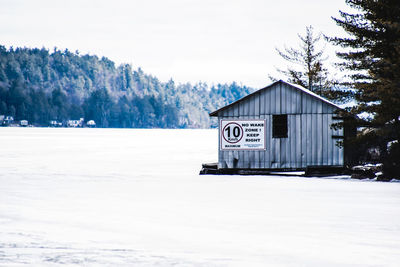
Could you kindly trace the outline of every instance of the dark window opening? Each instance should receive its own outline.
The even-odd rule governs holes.
[[[287,138],[288,136],[288,128],[287,115],[273,115],[273,138]]]

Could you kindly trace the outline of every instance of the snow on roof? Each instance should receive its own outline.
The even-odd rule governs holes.
[[[299,85],[287,82],[280,80],[280,82],[285,83],[297,88],[298,89],[308,94],[321,100],[322,101],[334,106],[338,108],[338,109],[342,109],[341,107],[326,99],[303,87]]]

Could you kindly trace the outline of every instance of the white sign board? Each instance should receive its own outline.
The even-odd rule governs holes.
[[[221,120],[219,129],[220,139],[220,146],[221,150],[265,150],[265,139],[266,125],[265,120]]]

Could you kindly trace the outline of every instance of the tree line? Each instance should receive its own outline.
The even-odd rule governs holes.
[[[146,74],[139,68],[134,70],[130,64],[123,64],[117,67],[114,62],[105,57],[99,58],[94,55],[80,55],[79,51],[72,52],[67,49],[63,51],[56,48],[51,52],[44,48],[17,48],[0,46],[0,115],[14,116],[16,120],[28,120],[31,124],[39,126],[47,126],[50,120],[64,121],[71,119],[78,119],[82,117],[86,120],[95,120],[98,127],[147,128],[204,128],[217,125],[215,121],[210,121],[208,113],[220,107],[238,99],[250,93],[253,89],[236,83],[226,84],[209,85],[200,82],[193,85],[189,83],[176,85],[172,79],[167,82],[160,82],[156,77]]]

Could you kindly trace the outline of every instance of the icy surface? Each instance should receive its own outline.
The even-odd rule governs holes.
[[[341,177],[334,179],[268,176],[198,176],[201,163],[217,161],[217,130],[147,130],[0,128],[0,266],[243,266],[363,266],[400,266],[400,183],[386,183],[352,180]]]

